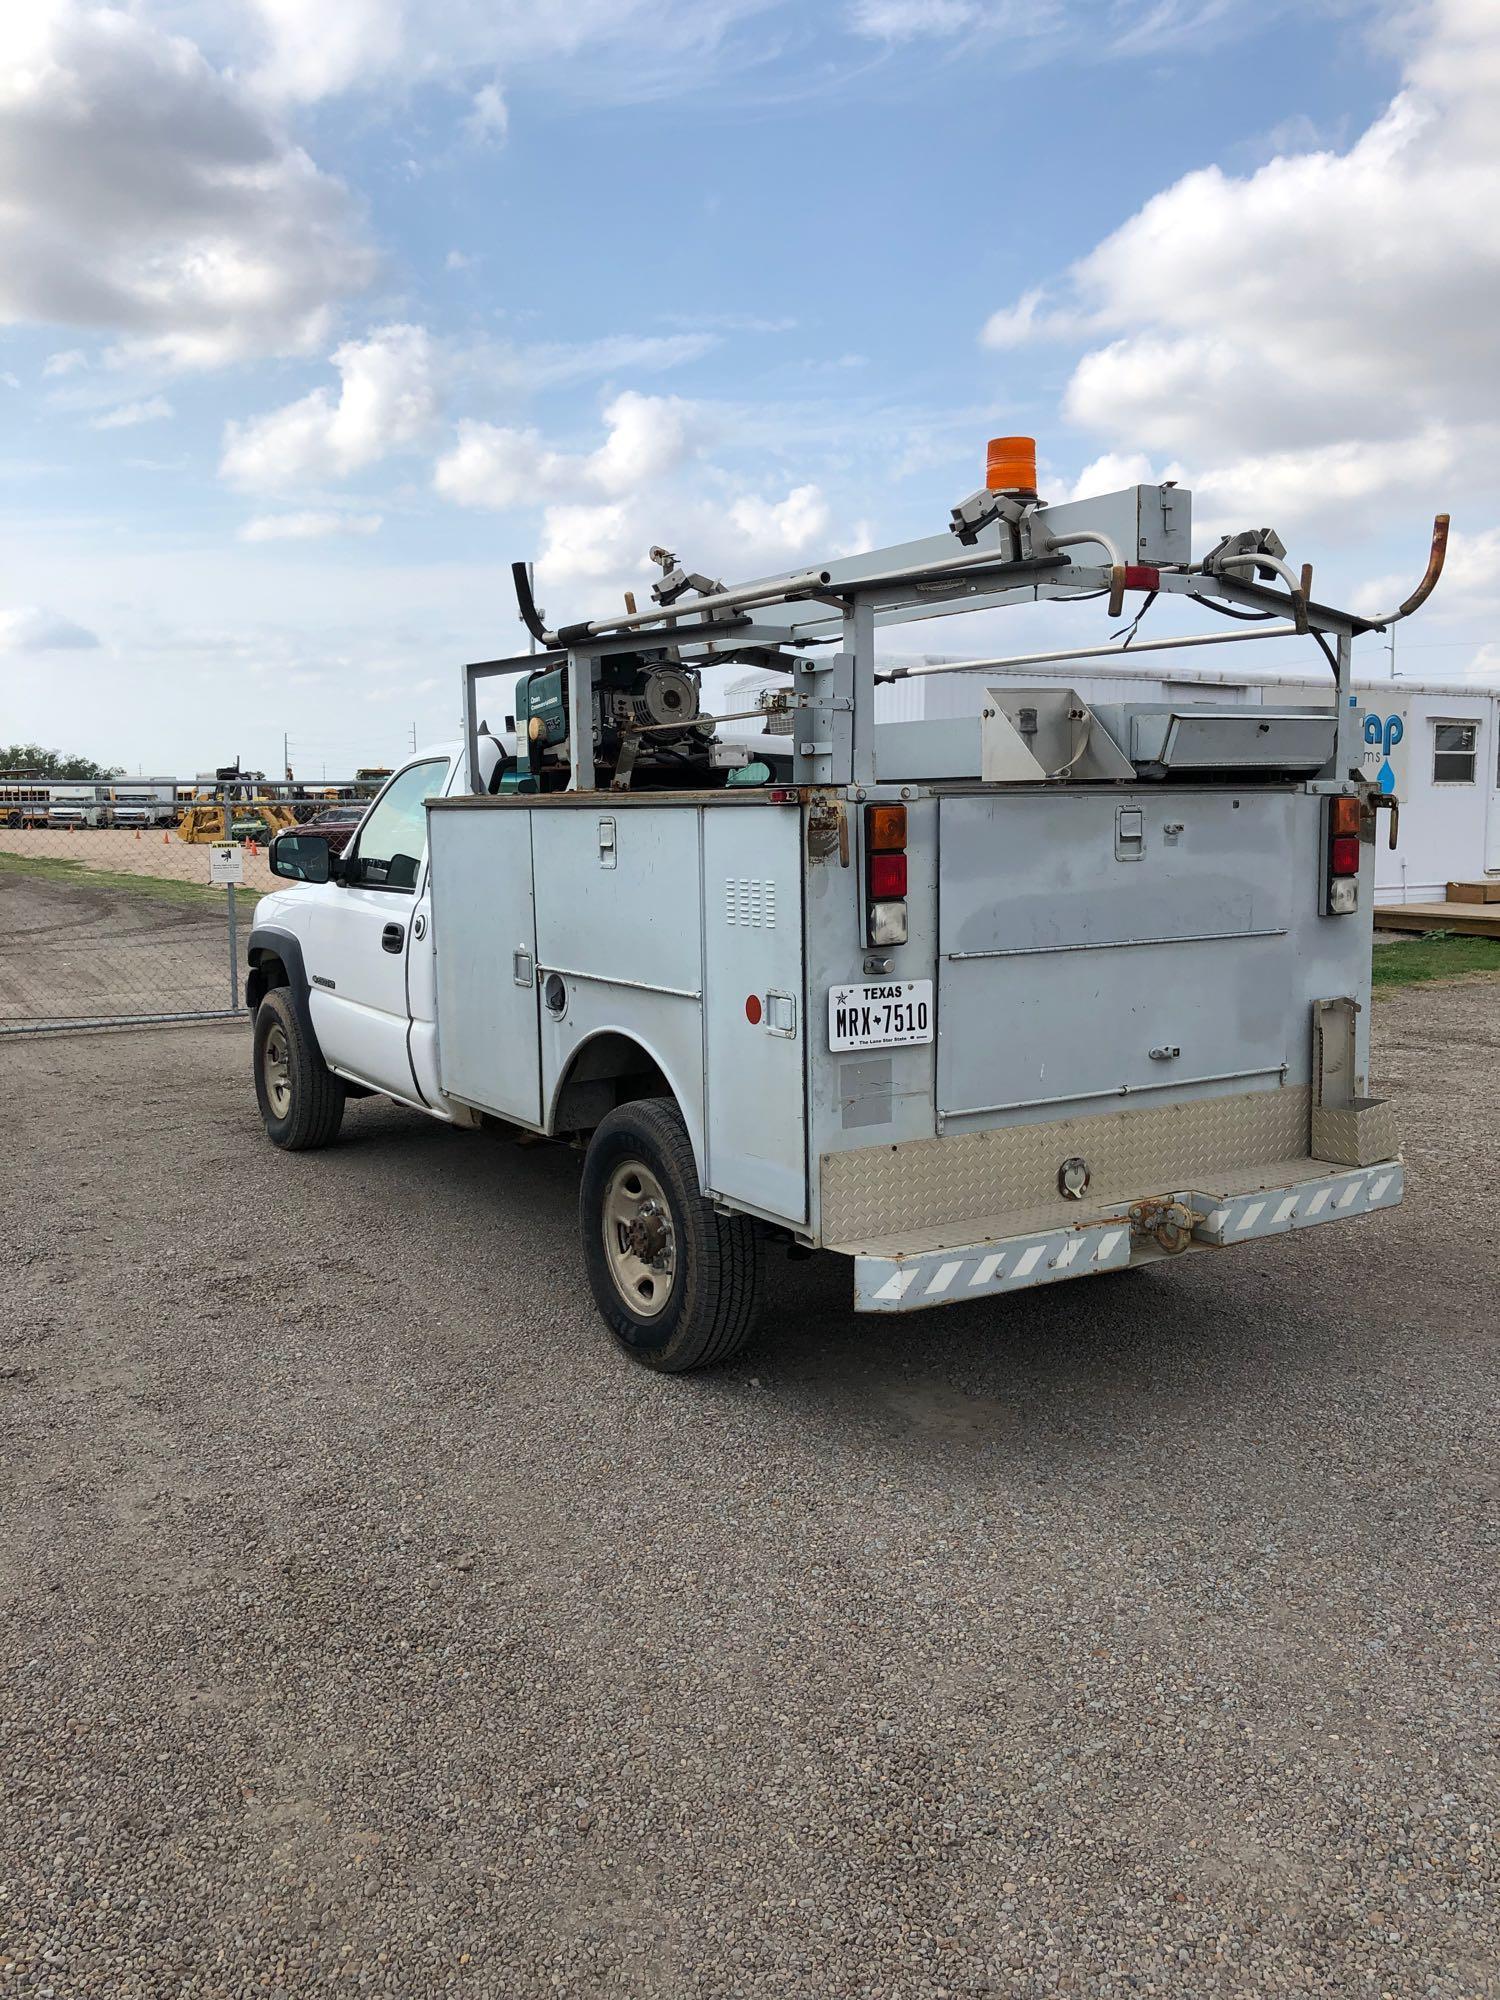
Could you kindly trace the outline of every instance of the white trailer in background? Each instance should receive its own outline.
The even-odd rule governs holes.
[[[1394,851],[1382,837],[1375,854],[1375,898],[1378,905],[1442,902],[1449,881],[1500,877],[1500,683],[1361,675],[1356,668],[1354,686],[1366,777],[1400,801],[1399,836]],[[1330,678],[1312,673],[1257,671],[1240,663],[1222,671],[1170,653],[1144,656],[1137,666],[1117,660],[1079,661],[1065,676],[1086,702],[1204,700],[1240,705],[1329,706]],[[876,716],[883,723],[980,718],[986,689],[996,685],[1043,688],[1057,685],[1060,667],[1033,667],[914,674],[876,689]],[[770,675],[740,679],[729,690],[730,709],[753,707],[760,685],[773,685]]]

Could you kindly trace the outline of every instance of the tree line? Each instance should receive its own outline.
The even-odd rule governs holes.
[[[57,779],[111,779],[124,775],[124,767],[102,765],[87,757],[45,748],[35,743],[12,743],[0,746],[0,773],[34,775]]]

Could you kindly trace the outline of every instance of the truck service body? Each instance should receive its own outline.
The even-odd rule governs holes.
[[[342,858],[302,830],[278,836],[271,866],[301,885],[261,900],[250,946],[257,1087],[271,1137],[294,1147],[333,1136],[345,1086],[379,1090],[459,1125],[490,1119],[587,1143],[580,1214],[585,1262],[604,1319],[637,1358],[670,1370],[722,1359],[750,1331],[763,1244],[773,1239],[847,1255],[858,1309],[891,1312],[959,1302],[1350,1219],[1401,1200],[1403,1171],[1388,1107],[1368,1095],[1372,848],[1382,798],[1364,779],[1349,686],[1351,635],[1367,623],[1317,603],[1264,530],[1190,561],[1188,495],[1156,486],[1048,509],[1023,488],[987,486],[954,511],[953,534],[731,589],[686,572],[663,550],[656,608],[549,632],[518,576],[523,612],[546,651],[465,669],[466,744],[417,757],[391,778]],[[1134,589],[1287,616],[1332,663],[1326,709],[1084,701],[1071,687],[993,690],[976,718],[876,725],[874,632],[887,622],[991,605]],[[742,660],[785,676],[776,707],[793,725],[727,744],[698,710],[695,669]],[[481,686],[517,673],[515,734],[493,738],[479,722]]]

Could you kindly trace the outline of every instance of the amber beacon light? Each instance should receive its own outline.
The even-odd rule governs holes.
[[[1033,438],[1021,436],[991,438],[987,444],[986,485],[989,491],[1013,493],[1036,497],[1036,444]]]

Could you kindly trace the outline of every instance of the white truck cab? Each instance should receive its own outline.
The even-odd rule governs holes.
[[[251,1005],[262,997],[269,967],[296,958],[308,1021],[323,1062],[335,1076],[459,1123],[478,1122],[470,1111],[446,1100],[439,1075],[426,806],[431,799],[468,791],[467,760],[462,744],[422,749],[388,778],[341,856],[327,855],[324,843],[326,869],[307,869],[308,879],[260,899],[252,942]],[[482,787],[487,787],[503,754],[502,745],[487,735],[480,737],[477,767]],[[278,849],[283,867],[303,868],[283,842]]]
[[[1404,1176],[1391,1110],[1368,1089],[1373,845],[1391,799],[1367,780],[1352,689],[1352,637],[1411,614],[1437,582],[1447,526],[1440,516],[1423,584],[1378,621],[1318,603],[1270,529],[1251,530],[1191,559],[1189,494],[1165,484],[1048,508],[1020,483],[1009,440],[985,487],[955,508],[949,534],[726,589],[665,554],[653,608],[547,630],[515,565],[519,608],[542,651],[464,668],[465,743],[417,754],[390,777],[341,856],[311,827],[277,836],[271,870],[298,885],[262,899],[249,944],[255,1086],[269,1138],[292,1151],[334,1139],[348,1093],[380,1092],[452,1124],[493,1121],[587,1146],[579,1200],[583,1260],[602,1318],[632,1357],[670,1373],[725,1359],[752,1331],[767,1241],[846,1255],[858,1311],[909,1313],[1355,1219],[1400,1201]],[[1014,603],[1101,597],[1118,619],[1128,593],[1185,598],[1246,622],[1230,637],[1305,637],[1330,670],[1328,707],[1085,701],[1073,687],[992,687],[979,717],[877,725],[875,631],[883,624]],[[700,705],[701,670],[741,662],[785,677],[770,704],[792,728],[726,743]],[[517,733],[497,740],[478,721],[481,682],[513,676]],[[1133,651],[1207,642],[1147,636]]]

